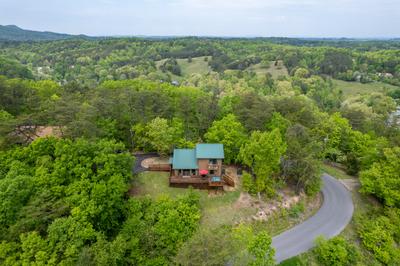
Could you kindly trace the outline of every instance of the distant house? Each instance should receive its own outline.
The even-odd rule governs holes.
[[[170,185],[184,187],[190,186],[203,188],[216,187],[222,187],[225,185],[222,168],[223,167],[224,151],[223,144],[197,144],[194,149],[175,149],[172,158],[170,159],[171,169]]]

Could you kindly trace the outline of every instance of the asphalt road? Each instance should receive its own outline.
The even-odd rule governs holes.
[[[132,170],[133,174],[137,174],[141,172],[147,171],[148,169],[141,166],[142,161],[148,158],[157,157],[159,157],[160,156],[156,153],[136,153],[135,155],[134,153],[135,159],[135,163]]]
[[[321,207],[316,214],[304,222],[273,238],[272,245],[276,251],[275,258],[277,263],[307,251],[315,245],[315,238],[321,235],[325,236],[327,238],[331,238],[339,234],[346,226],[350,221],[352,217],[354,208],[352,200],[351,193],[338,181],[334,178],[326,174],[322,175],[323,187],[322,191],[323,197],[323,202]]]

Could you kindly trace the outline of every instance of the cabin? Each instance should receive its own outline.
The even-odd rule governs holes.
[[[174,149],[173,154],[170,160],[171,168],[171,175],[169,180],[170,186],[181,187],[187,187],[191,186],[197,188],[202,188],[206,189],[213,188],[221,188],[225,185],[225,181],[223,179],[223,168],[222,170],[224,155],[224,151],[223,144],[197,144],[194,149]]]

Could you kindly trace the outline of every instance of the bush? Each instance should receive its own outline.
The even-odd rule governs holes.
[[[337,266],[354,265],[357,261],[359,256],[358,252],[355,247],[355,246],[349,243],[342,237],[337,237],[327,240],[323,237],[319,237],[316,241],[317,242],[317,246],[314,251],[317,257],[317,258],[321,265],[332,266]]]
[[[304,212],[305,206],[304,208],[304,203],[302,202],[300,202],[298,203],[292,207],[289,211],[289,215],[292,217],[296,218],[300,216],[300,214]]]
[[[242,182],[243,190],[250,193],[254,190],[254,184],[253,179],[250,173],[244,172],[242,176]]]
[[[383,216],[381,216],[375,219],[367,218],[361,220],[363,221],[359,227],[359,234],[363,244],[365,248],[372,252],[375,258],[385,264],[392,264],[400,260],[399,250],[395,247],[396,245],[395,240],[394,242],[395,226],[391,222],[390,218]]]

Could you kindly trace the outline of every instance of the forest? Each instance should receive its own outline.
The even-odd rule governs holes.
[[[174,148],[189,148],[200,142],[223,143],[225,150],[225,163],[241,166],[244,170],[241,180],[241,189],[255,198],[275,199],[281,189],[288,188],[295,194],[313,198],[319,195],[322,185],[320,177],[324,167],[341,171],[359,182],[355,215],[344,233],[330,240],[317,239],[316,248],[281,265],[400,265],[400,139],[400,41],[316,40],[276,38],[192,38],[132,38],[78,39],[32,42],[0,41],[0,265],[275,265],[271,238],[277,233],[262,229],[260,223],[242,223],[206,229],[202,225],[204,209],[200,192],[191,189],[184,195],[173,197],[161,194],[158,198],[133,196],[129,193],[137,176],[131,172],[135,162],[134,152],[156,152],[164,157],[170,155]],[[50,127],[59,132],[52,137],[36,139],[37,128]]]

